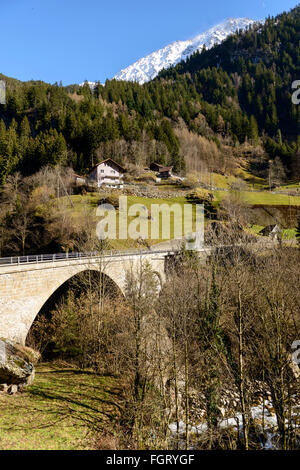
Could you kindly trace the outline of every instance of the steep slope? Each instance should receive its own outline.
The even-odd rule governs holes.
[[[283,13],[275,18],[267,18],[263,25],[256,24],[249,30],[240,34],[232,35],[220,44],[202,53],[197,53],[173,67],[159,73],[158,78],[177,80],[191,80],[207,102],[217,105],[225,104],[229,94],[223,92],[225,84],[224,77],[228,78],[235,89],[235,97],[240,108],[251,118],[255,128],[256,119],[259,131],[275,139],[273,143],[265,141],[267,150],[270,155],[282,157],[287,163],[289,153],[282,143],[282,137],[290,142],[297,140],[297,148],[299,152],[300,112],[300,107],[295,105],[292,100],[292,84],[300,77],[300,5],[288,12]]]
[[[202,50],[204,46],[208,49],[220,43],[237,30],[244,29],[255,22],[253,20],[245,18],[239,18],[237,19],[228,19],[221,23],[211,28],[207,31],[197,36],[190,40],[180,41],[176,41],[159,50],[154,52],[139,60],[117,74],[114,78],[118,80],[131,81],[135,81],[142,84],[151,80],[156,77],[159,72],[163,69],[175,65],[181,61],[186,59],[194,53]]]

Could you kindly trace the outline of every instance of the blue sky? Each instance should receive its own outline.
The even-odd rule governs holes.
[[[296,6],[300,0],[252,0],[248,2],[236,0],[104,0],[0,0],[0,73],[24,80],[39,79],[52,83],[62,81],[64,85],[72,83],[80,83],[86,79],[104,82],[106,78],[111,78],[119,71],[145,55],[174,41],[188,39],[229,17],[247,17],[257,20],[280,13]]]

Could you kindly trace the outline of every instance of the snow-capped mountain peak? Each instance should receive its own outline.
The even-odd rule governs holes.
[[[240,18],[234,19],[230,18],[219,24],[211,28],[207,31],[198,35],[192,39],[183,41],[178,40],[168,45],[161,49],[150,54],[124,69],[119,72],[114,78],[118,80],[131,81],[135,81],[142,84],[155,78],[162,69],[175,65],[181,61],[184,60],[197,51],[201,51],[204,45],[208,49],[220,43],[237,30],[244,29],[248,26],[254,24],[253,20],[246,18]]]
[[[87,81],[80,83],[79,86],[85,86],[83,85],[88,84],[91,90],[93,91],[97,84],[97,82]]]

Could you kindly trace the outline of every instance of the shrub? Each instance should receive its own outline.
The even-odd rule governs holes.
[[[108,204],[112,205],[115,209],[118,209],[119,207],[119,198],[121,194],[119,191],[117,191],[100,197],[99,202],[98,200],[98,205],[104,204]]]
[[[196,188],[188,194],[188,198],[192,200],[203,202],[208,201],[213,201],[214,199],[214,194],[209,191],[205,189],[201,188]]]
[[[187,196],[187,200],[191,203],[196,204],[204,204],[204,211],[205,217],[211,219],[215,219],[217,214],[215,206],[213,204],[214,197],[212,193],[206,190],[201,188],[197,188],[189,193]]]
[[[154,173],[149,171],[144,173],[135,179],[138,181],[151,183],[152,182],[156,182],[156,177]]]
[[[182,185],[183,187],[193,189],[199,186],[199,180],[198,176],[194,173],[189,173],[183,181]]]

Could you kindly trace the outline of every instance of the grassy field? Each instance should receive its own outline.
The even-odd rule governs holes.
[[[240,183],[242,179],[244,183],[246,188],[253,189],[261,189],[267,185],[266,180],[253,175],[245,169],[239,168],[234,175],[224,175],[217,173],[204,173],[200,174],[200,181],[206,185],[211,186],[218,188],[225,189],[230,189],[231,185],[235,183]]]
[[[128,196],[127,201],[127,205],[128,209],[135,204],[138,204],[146,207],[148,212],[148,217],[145,216],[144,221],[148,228],[149,238],[143,241],[139,240],[139,241],[129,238],[125,240],[119,240],[119,214],[118,209],[116,214],[117,226],[116,225],[117,240],[109,240],[110,248],[113,249],[134,248],[152,245],[170,239],[174,238],[174,230],[180,229],[180,220],[174,218],[173,214],[171,211],[170,220],[170,237],[163,237],[162,228],[161,230],[162,224],[160,224],[159,238],[150,240],[151,228],[151,204],[159,205],[166,204],[170,206],[177,204],[179,205],[183,214],[183,205],[189,203],[185,196],[170,198],[152,198]],[[95,220],[95,227],[100,218],[96,218],[96,210],[100,197],[98,193],[91,193],[83,196],[77,195],[70,196],[73,205],[70,205],[70,201],[66,198],[62,198],[70,211],[75,218],[83,216],[85,212],[89,213]],[[135,218],[136,217],[132,215],[128,215],[127,221],[128,227]],[[195,220],[195,214],[193,214],[193,220]],[[183,222],[182,224],[182,231],[183,229]]]
[[[153,198],[132,196],[128,196],[127,201],[128,209],[134,204],[139,204],[145,206],[149,213],[144,217],[143,222],[148,228],[149,237],[145,240],[135,240],[130,237],[125,240],[119,239],[119,214],[117,210],[117,222],[116,230],[117,236],[115,240],[109,240],[109,249],[117,249],[142,248],[174,238],[174,229],[180,229],[180,220],[174,218],[172,212],[170,219],[170,236],[163,236],[160,223],[160,231],[157,239],[150,238],[151,230],[151,204],[166,204],[170,206],[177,203],[183,210],[183,205],[189,203],[184,194],[180,197],[166,198]],[[267,191],[260,192],[250,191],[228,191],[214,191],[214,206],[219,205],[221,201],[229,197],[233,197],[238,201],[249,206],[257,205],[258,206],[300,206],[300,196],[290,196],[283,194],[277,194]],[[90,193],[84,196],[78,195],[74,195],[69,198],[62,198],[62,203],[66,205],[74,218],[78,218],[83,217],[87,212],[93,218],[95,229],[97,222],[101,219],[96,217],[96,211],[100,198],[99,193]],[[129,215],[127,219],[128,227],[135,219],[134,215]],[[289,238],[294,238],[294,231],[286,235]],[[195,213],[193,219],[195,219]]]
[[[203,173],[205,174],[201,174],[200,179],[201,182],[209,186],[211,186],[221,188],[228,189],[232,183],[237,182],[237,178],[234,176],[228,176],[215,173],[209,174],[211,173]]]
[[[244,191],[236,192],[236,191],[231,193],[235,198],[240,200],[243,203],[247,205],[300,205],[300,196],[290,196],[283,194],[277,194],[267,191],[260,192],[250,191]],[[231,192],[215,191],[214,195],[217,201],[220,201],[227,197]]]
[[[264,178],[258,177],[254,175],[244,168],[240,168],[237,173],[236,176],[245,181],[251,188],[256,189],[263,189],[266,185],[267,187],[267,182]]]
[[[268,191],[212,191],[216,203],[218,203],[224,199],[231,195],[238,199],[243,203],[247,205],[300,205],[300,196],[291,196],[284,194],[278,194]],[[81,214],[86,210],[95,211],[99,200],[99,194],[95,193],[91,193],[83,196],[77,195],[70,196],[73,206],[69,206],[73,214]],[[150,208],[151,204],[161,204],[165,203],[171,205],[175,203],[182,205],[188,202],[184,195],[180,197],[168,198],[152,198],[128,196],[128,207],[134,204],[140,204],[145,205],[150,213]],[[66,197],[61,199],[66,200]],[[221,177],[223,175],[217,175]]]
[[[102,377],[88,371],[84,372],[72,368],[49,364],[38,365],[34,384],[25,391],[14,396],[0,395],[0,450],[36,450],[40,449],[53,450],[91,449],[91,432],[114,427],[114,423],[118,421],[122,404],[122,389],[117,379],[110,377]]]
[[[174,234],[176,230],[183,232],[183,220],[180,226],[180,219],[175,218],[173,213],[170,214],[170,236],[163,236],[162,229],[162,222],[160,225],[159,235],[157,239],[150,238],[151,232],[151,225],[152,205],[160,205],[165,204],[169,206],[175,204],[179,205],[183,215],[183,208],[184,204],[188,204],[187,200],[184,196],[165,199],[163,198],[153,198],[137,197],[129,196],[127,200],[128,208],[132,207],[134,204],[138,204],[147,208],[148,214],[148,220],[145,220],[145,224],[147,224],[149,237],[145,241],[145,245],[152,245],[170,239],[174,238]],[[119,246],[121,242],[130,243],[130,240],[116,240],[111,242]],[[129,227],[131,222],[136,218],[129,215],[127,221]],[[117,214],[117,222],[119,221],[119,214]],[[117,236],[119,234],[118,227],[117,223]],[[132,239],[131,242],[135,242]]]

